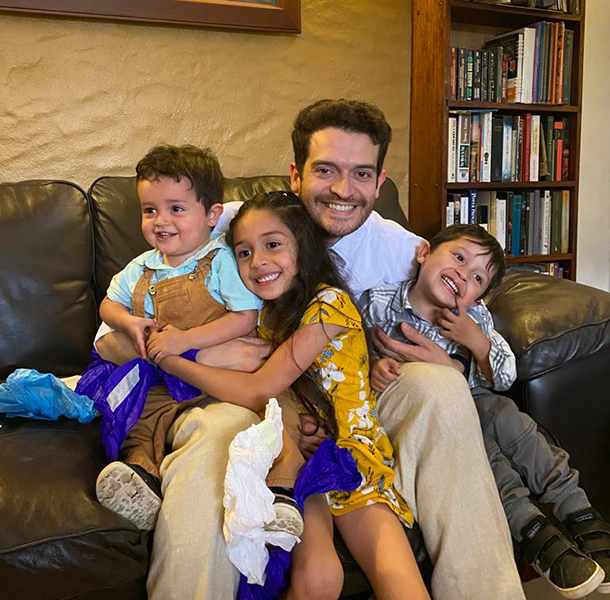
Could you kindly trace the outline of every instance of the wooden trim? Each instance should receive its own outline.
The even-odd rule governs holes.
[[[505,113],[539,112],[548,113],[576,113],[580,111],[579,106],[573,105],[547,104],[500,103],[492,102],[454,101],[449,101],[447,104],[449,110],[470,110],[485,109],[501,111]]]
[[[192,26],[204,26],[277,32],[300,33],[301,29],[300,14],[300,0],[278,0],[276,6],[219,0],[32,0],[0,0],[0,12],[34,13],[49,16],[64,16],[165,23]]]
[[[531,263],[559,262],[572,261],[574,257],[574,253],[567,253],[565,254],[557,254],[535,255],[530,255],[516,256],[508,255],[504,258],[508,264]]]
[[[583,21],[583,15],[576,15],[555,11],[510,5],[481,4],[463,0],[449,0],[452,21],[467,24],[498,26],[508,29],[516,28],[539,20],[573,22]]]
[[[535,189],[539,188],[544,189],[570,189],[576,187],[577,183],[574,181],[564,180],[566,181],[540,181],[532,182],[528,181],[508,182],[498,182],[484,183],[480,182],[458,183],[446,183],[447,190],[461,190],[465,189],[488,190],[501,190]]]

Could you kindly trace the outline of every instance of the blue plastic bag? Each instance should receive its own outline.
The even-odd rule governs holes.
[[[0,412],[10,417],[23,417],[44,420],[56,420],[61,416],[77,420],[82,423],[90,422],[96,415],[94,404],[89,398],[73,391],[54,375],[50,374],[44,374],[32,369],[18,369],[9,376],[6,382],[0,385]]]

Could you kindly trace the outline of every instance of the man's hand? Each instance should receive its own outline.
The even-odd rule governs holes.
[[[379,327],[372,330],[373,343],[376,349],[384,356],[403,362],[423,362],[449,366],[457,369],[462,373],[464,368],[459,362],[451,358],[444,349],[431,340],[427,338],[405,323],[401,323],[400,328],[405,338],[412,343],[408,344],[394,340],[387,336]]]
[[[309,414],[300,414],[300,429],[301,435],[298,445],[299,449],[307,461],[311,457],[323,441],[329,437],[324,427],[320,426],[318,419],[314,416]]]
[[[385,357],[380,359],[372,361],[370,380],[371,388],[378,392],[382,392],[394,381],[400,376],[401,370],[401,366],[399,362],[392,358]]]
[[[173,326],[168,324],[160,330],[153,331],[150,335],[146,346],[149,357],[157,364],[164,358],[171,355],[180,355],[191,349],[185,335],[185,332]]]
[[[260,368],[271,353],[272,348],[269,342],[259,338],[249,337],[240,337],[218,345],[202,349],[197,354],[197,362],[208,366],[238,371],[251,372],[255,372]]]
[[[140,357],[144,359],[148,359],[148,355],[146,347],[146,339],[148,335],[148,330],[152,331],[156,331],[156,322],[152,319],[139,317],[132,315],[126,315],[124,318],[121,329],[129,337]]]

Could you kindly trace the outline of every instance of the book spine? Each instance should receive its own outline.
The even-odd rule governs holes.
[[[555,164],[553,152],[554,144],[553,138],[554,132],[554,116],[547,116],[546,120],[545,133],[546,145],[547,163],[548,179],[552,181],[554,178],[554,168]]]
[[[475,49],[473,52],[473,95],[472,97],[474,101],[481,101],[481,92],[482,72],[481,74],[482,67],[482,63],[481,50]]]
[[[529,181],[537,182],[539,178],[540,142],[540,115],[532,115],[531,121],[530,154]]]
[[[532,117],[531,113],[525,113],[525,122],[523,138],[523,159],[522,163],[524,168],[522,175],[522,181],[530,181],[530,172],[531,168],[530,163],[531,146],[532,124]]]
[[[457,117],[448,117],[448,153],[447,176],[447,181],[450,183],[456,182],[456,160],[457,138]]]
[[[501,98],[500,102],[505,103],[510,101],[509,98],[508,69],[509,59],[509,55],[505,52],[503,52],[502,57],[501,84]],[[514,95],[515,91],[513,86],[512,92],[513,96],[513,103],[514,101]]]
[[[557,71],[557,48],[559,28],[557,23],[552,23],[551,28],[552,34],[551,34],[550,69],[548,99],[549,104],[555,103],[555,86]]]
[[[561,238],[560,249],[561,253],[567,253],[569,250],[569,234],[570,194],[569,190],[562,190],[562,210],[561,214],[562,218],[561,225]]]
[[[476,209],[477,191],[473,189],[474,190],[469,190],[468,195],[468,223],[472,224],[476,223]]]
[[[519,157],[519,117],[517,116],[512,117],[511,138],[510,177],[510,181],[514,182],[518,180],[517,171],[518,173]]]
[[[541,255],[548,255],[550,252],[551,219],[551,199],[549,190],[544,190],[544,197],[542,203],[542,242]]]
[[[527,248],[529,220],[527,200],[527,192],[521,194],[520,226],[519,255],[523,255],[527,254]]]
[[[445,224],[447,228],[448,227],[454,224],[453,222],[454,214],[453,216],[454,210],[454,202],[452,201],[448,201],[446,209],[446,220]]]
[[[564,47],[564,66],[562,86],[562,104],[570,105],[571,95],[572,63],[573,61],[573,48],[574,32],[566,28],[565,32]]]
[[[563,120],[558,120],[554,122],[554,158],[555,162],[554,167],[554,180],[558,181],[562,180],[563,147]]]
[[[468,182],[469,175],[470,153],[470,113],[464,113],[458,115],[458,145],[457,182]]]
[[[511,247],[513,256],[520,256],[521,232],[521,194],[516,194],[514,194],[513,201],[512,226],[512,243]]]
[[[480,133],[480,115],[474,112],[471,116],[470,149],[470,160],[469,181],[474,182],[478,182],[479,178],[479,172],[480,168],[479,163]]]
[[[451,47],[451,56],[450,79],[450,100],[457,100],[457,47]]]
[[[489,66],[489,51],[483,50],[481,53],[481,102],[489,102],[489,86],[488,82]]]
[[[526,213],[527,235],[526,254],[530,255],[534,254],[535,240],[535,192],[527,192],[526,197]]]
[[[564,67],[563,63],[564,57],[564,42],[565,26],[564,22],[560,22],[558,25],[557,54],[557,72],[555,82],[554,102],[561,105],[563,89],[563,73]]]
[[[543,211],[542,206],[542,198],[540,190],[535,190],[534,193],[533,215],[534,225],[534,235],[533,254],[538,255],[542,253],[542,215]]]
[[[469,49],[465,49],[466,61],[466,90],[465,88],[466,96],[465,100],[469,101],[473,101],[473,87],[474,65],[474,59],[473,50]]]
[[[466,100],[466,53],[464,48],[459,48],[457,53],[458,57],[458,91],[457,89],[458,96],[458,100],[462,101]]]
[[[502,146],[503,150],[502,159],[502,182],[511,182],[511,167],[512,145],[512,116],[503,116],[503,137]]]
[[[570,119],[564,117],[563,121],[563,125],[564,129],[563,134],[563,142],[562,165],[562,180],[568,180],[570,177],[570,151],[571,141],[570,136],[571,134]]]
[[[469,195],[462,195],[460,199],[460,209],[459,224],[468,224],[469,214]]]
[[[562,204],[561,191],[557,190],[553,190],[551,198],[551,220],[552,218],[551,227],[551,253],[555,254],[561,252],[561,244]]]
[[[513,254],[512,250],[513,246],[513,223],[514,201],[514,195],[511,191],[506,193],[507,198],[506,219],[506,252],[509,256]]]
[[[492,130],[491,153],[491,181],[496,182],[502,182],[503,150],[503,117],[499,116],[492,116]]]
[[[534,55],[534,69],[532,91],[532,102],[537,103],[539,100],[540,68],[541,56],[541,29],[542,22],[538,22],[533,25],[535,32]]]
[[[496,198],[496,238],[503,250],[506,250],[506,232],[507,228],[506,215],[507,210],[506,203],[506,199]]]
[[[480,182],[491,182],[491,167],[492,145],[492,112],[485,112],[481,114],[481,121],[482,125],[481,130],[481,165]]]

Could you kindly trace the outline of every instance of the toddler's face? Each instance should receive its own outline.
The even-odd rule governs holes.
[[[265,300],[275,300],[289,290],[298,271],[297,260],[298,247],[296,239],[288,227],[272,211],[255,209],[248,212],[236,225],[233,230],[234,250],[241,278],[248,289]]]
[[[467,238],[460,238],[455,240],[443,243],[430,253],[428,246],[420,248],[418,259],[421,265],[420,273],[417,282],[418,289],[423,292],[428,303],[435,308],[456,308],[456,298],[461,298],[465,306],[474,305],[487,288],[493,275],[492,271],[488,270],[490,256],[479,245]]]
[[[208,212],[198,199],[189,179],[183,178],[178,181],[168,177],[162,177],[155,181],[142,180],[138,182],[137,189],[142,211],[142,231],[147,242],[163,254],[165,263],[174,267],[179,265],[205,245],[209,240],[211,229],[217,222],[222,212],[222,205],[218,204],[212,206]]]

